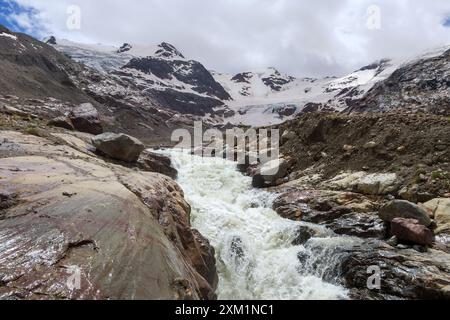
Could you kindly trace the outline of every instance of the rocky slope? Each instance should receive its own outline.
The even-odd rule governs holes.
[[[158,102],[156,98],[149,94],[145,93],[137,80],[112,74],[106,74],[78,63],[48,45],[23,34],[14,33],[2,27],[2,36],[0,36],[0,47],[1,51],[0,67],[2,74],[0,81],[0,103],[8,107],[12,107],[31,115],[49,120],[66,115],[72,111],[78,104],[89,102],[99,111],[103,126],[107,131],[125,132],[142,139],[145,143],[154,145],[165,144],[170,144],[170,134],[176,128],[190,128],[195,120],[199,120],[201,116],[185,115],[174,111]]]
[[[319,256],[312,245],[316,239],[327,236],[316,232],[314,228],[303,226],[295,243],[302,244],[308,249],[297,257],[304,268],[328,281],[344,285],[351,290],[351,297],[357,299],[450,299],[450,272],[450,123],[446,117],[405,112],[401,113],[349,115],[330,113],[307,114],[279,126],[283,133],[281,151],[283,160],[278,174],[270,177],[261,176],[258,167],[240,167],[253,177],[254,186],[269,187],[280,195],[273,203],[274,210],[284,218],[325,226],[336,234],[357,239],[351,247],[322,248],[329,251],[329,264],[326,270],[320,269],[321,262],[314,263],[315,255]],[[374,289],[368,288],[367,282],[374,266],[381,271],[381,287]]]
[[[389,78],[376,84],[362,99],[352,102],[352,107],[347,110],[350,112],[354,111],[363,112],[383,112],[395,110],[409,110],[450,116],[450,49],[447,50],[435,56],[422,58],[402,66],[393,72]]]
[[[0,271],[0,299],[214,299],[217,283],[214,250],[206,239],[190,226],[190,207],[184,199],[183,192],[177,184],[168,177],[157,173],[139,171],[137,166],[153,172],[155,164],[161,167],[161,157],[154,163],[146,153],[140,164],[126,163],[97,155],[91,141],[92,135],[48,127],[37,119],[30,120],[29,115],[8,115],[0,113],[1,128],[0,135]],[[76,270],[80,278],[80,287],[70,287],[68,282]]]

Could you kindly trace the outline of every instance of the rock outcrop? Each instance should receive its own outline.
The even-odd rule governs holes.
[[[160,173],[168,176],[174,179],[177,177],[178,173],[176,169],[172,167],[172,163],[171,159],[165,156],[149,151],[144,151],[141,155],[138,162],[139,167],[144,171],[148,171]]]
[[[1,191],[0,229],[0,298],[7,299],[214,299],[217,282],[214,254],[214,250],[199,232],[192,229],[190,223],[190,208],[183,196],[183,192],[173,180],[157,173],[141,172],[106,162],[92,154],[89,135],[51,133],[46,138],[9,131],[1,131],[0,136],[7,142],[0,144],[0,187]]]

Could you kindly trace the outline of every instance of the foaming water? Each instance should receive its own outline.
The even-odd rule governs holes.
[[[349,240],[330,234],[329,238],[312,239],[304,246],[292,246],[300,223],[281,218],[270,207],[276,195],[251,187],[251,178],[244,176],[236,170],[236,163],[218,158],[204,158],[193,156],[188,153],[175,150],[161,151],[170,157],[179,172],[178,182],[185,192],[186,198],[192,207],[192,225],[209,239],[216,250],[217,266],[220,280],[217,294],[220,299],[298,299],[347,299],[347,291],[341,286],[334,284],[332,272],[335,267],[332,261],[339,258],[333,256],[340,243],[345,245]]]

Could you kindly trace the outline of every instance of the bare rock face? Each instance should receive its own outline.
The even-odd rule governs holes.
[[[160,173],[168,176],[174,179],[177,177],[178,173],[176,169],[172,167],[171,160],[170,158],[153,152],[148,151],[144,151],[141,155],[138,162],[139,167],[143,170],[148,171]]]
[[[81,131],[79,132],[84,132],[97,135],[103,133],[103,129],[97,109],[95,109],[93,105],[89,103],[84,103],[73,109],[69,116],[69,117],[73,124],[76,130]]]
[[[434,241],[434,235],[432,231],[426,227],[420,224],[418,220],[413,219],[395,218],[391,223],[391,234],[396,237],[400,240],[410,242],[421,245],[428,246],[432,246]]]
[[[8,157],[0,159],[0,188],[1,192],[0,227],[0,299],[214,299],[217,282],[214,254],[214,250],[204,238],[190,226],[190,208],[184,199],[182,191],[174,181],[167,177],[156,173],[140,172],[103,161],[84,149],[86,144],[82,139],[68,134],[60,135],[69,145],[57,145],[50,140],[30,135],[1,131],[2,136],[13,142],[0,148],[1,152],[9,150]]]
[[[386,222],[392,222],[396,218],[415,219],[421,224],[427,227],[431,225],[432,221],[426,211],[422,208],[410,202],[403,200],[395,200],[390,202],[381,208],[379,212],[379,215],[382,220]]]
[[[127,162],[136,162],[142,152],[145,148],[142,142],[135,138],[124,134],[105,133],[100,135],[99,135],[92,138],[92,143],[97,149],[99,151],[114,159],[115,159]]]

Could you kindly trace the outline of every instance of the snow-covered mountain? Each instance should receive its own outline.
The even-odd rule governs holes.
[[[342,77],[310,78],[297,78],[281,73],[273,67],[245,72],[234,75],[207,70],[200,62],[188,59],[172,45],[164,42],[155,46],[147,46],[124,43],[121,47],[79,44],[50,37],[45,41],[70,57],[102,72],[114,75],[128,81],[132,81],[145,93],[151,93],[163,105],[178,112],[199,115],[217,122],[258,126],[280,123],[292,118],[302,112],[311,112],[323,110],[341,111],[346,110],[360,110],[356,106],[378,84],[384,83],[399,70],[409,65],[438,57],[445,52],[447,48],[442,48],[427,53],[421,56],[402,60],[382,59]]]

